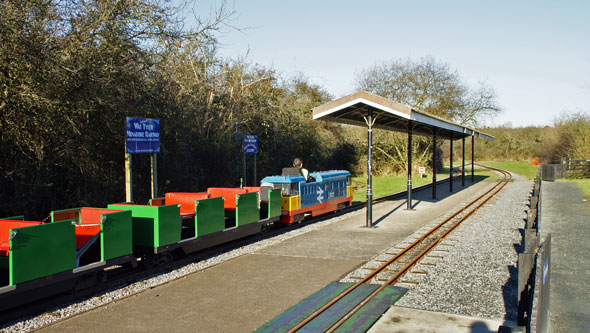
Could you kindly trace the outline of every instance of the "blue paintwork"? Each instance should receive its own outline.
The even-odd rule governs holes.
[[[307,207],[347,197],[347,178],[351,173],[347,171],[328,171],[326,172],[313,172],[309,175],[314,178],[315,182],[305,182],[303,176],[271,176],[263,178],[261,183],[271,183],[275,184],[298,183],[299,194],[301,198],[301,208]]]
[[[288,183],[299,182],[303,182],[305,181],[303,177],[298,175],[296,176],[268,176],[262,179],[260,183]]]

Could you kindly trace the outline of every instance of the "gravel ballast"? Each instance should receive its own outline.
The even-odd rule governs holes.
[[[520,229],[524,227],[533,182],[513,174],[514,179],[499,193],[499,197],[490,201],[454,231],[451,235],[451,241],[446,241],[443,247],[428,258],[428,265],[419,265],[413,269],[419,273],[410,275],[405,279],[416,283],[406,283],[402,286],[409,288],[408,293],[395,305],[419,309],[507,321],[517,321],[517,262],[522,240]]]
[[[276,236],[258,240],[248,240],[238,241],[235,248],[228,251],[216,254],[193,263],[177,267],[170,271],[150,276],[134,283],[110,290],[107,290],[100,294],[77,303],[64,305],[53,309],[38,316],[26,318],[6,324],[0,326],[0,332],[17,332],[34,330],[58,321],[96,308],[141,292],[205,269],[243,255],[253,253],[267,247],[331,224],[347,219],[355,215],[364,214],[362,210],[358,210],[326,220],[306,225],[302,227],[280,233]]]
[[[518,229],[523,227],[529,197],[533,182],[516,176],[516,180],[508,184],[502,191],[499,198],[488,203],[466,223],[458,228],[442,246],[424,261],[425,265],[419,265],[414,268],[415,273],[406,277],[404,286],[411,290],[395,305],[493,319],[516,320],[517,283],[516,276],[517,251],[521,243],[521,235]],[[334,218],[312,224],[265,239],[252,241],[244,241],[242,246],[175,269],[169,272],[147,277],[141,281],[112,290],[107,291],[79,303],[66,305],[36,317],[22,320],[0,328],[4,331],[26,331],[35,329],[65,318],[129,296],[248,253],[252,253],[266,247],[356,215],[364,214],[363,209]],[[392,244],[392,249],[399,247]]]

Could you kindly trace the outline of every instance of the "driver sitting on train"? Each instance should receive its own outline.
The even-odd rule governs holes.
[[[299,169],[299,173],[303,176],[306,182],[310,181],[309,177],[309,173],[307,169],[303,168],[303,164],[301,159],[298,157],[294,159],[293,163],[293,167]]]

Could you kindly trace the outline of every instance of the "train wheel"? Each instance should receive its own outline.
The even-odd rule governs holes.
[[[301,224],[303,222],[305,215],[303,214],[298,214],[300,215],[295,215],[293,218],[293,223]]]
[[[174,259],[173,254],[169,252],[164,253],[144,256],[142,260],[143,265],[147,268],[153,268],[164,265],[170,262]]]
[[[97,272],[96,273],[88,274],[78,277],[72,287],[72,291],[75,293],[82,290],[92,287],[93,287],[103,282],[104,278],[102,275]]]

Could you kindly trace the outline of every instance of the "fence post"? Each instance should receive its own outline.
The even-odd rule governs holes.
[[[535,291],[533,295],[533,300],[534,304],[531,316],[531,327],[530,331],[541,332],[548,332],[550,315],[549,311],[550,305],[550,289],[551,255],[551,234],[549,234],[539,248],[538,259],[536,267],[537,272],[536,277]]]
[[[535,276],[533,268],[536,254],[534,253],[520,253],[518,256],[518,313],[517,322],[519,326],[529,326],[528,324],[530,317],[526,314],[529,314],[531,309],[531,301],[533,289],[532,287]]]

